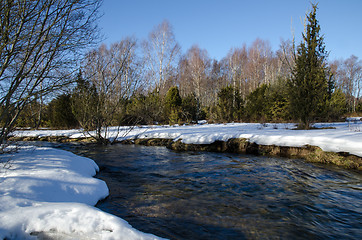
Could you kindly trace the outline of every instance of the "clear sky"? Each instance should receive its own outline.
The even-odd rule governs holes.
[[[245,43],[249,46],[257,38],[269,41],[274,51],[279,48],[280,40],[292,39],[291,29],[294,29],[297,45],[300,41],[305,14],[311,10],[310,0],[104,0],[101,10],[103,15],[100,21],[100,26],[105,37],[104,42],[108,44],[119,41],[128,36],[133,36],[140,40],[145,39],[155,26],[167,19],[172,26],[176,39],[181,46],[183,54],[194,44],[208,51],[210,57],[219,60],[226,56],[230,49],[234,47],[241,47]],[[317,15],[321,28],[322,33],[325,37],[326,50],[330,52],[329,60],[345,59],[354,54],[362,61],[362,0],[319,0]]]

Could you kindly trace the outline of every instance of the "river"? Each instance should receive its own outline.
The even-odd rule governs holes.
[[[136,229],[170,239],[360,239],[362,235],[362,174],[332,166],[312,164],[299,159],[291,159],[222,153],[198,152],[175,152],[163,147],[151,147],[119,144],[107,146],[63,144],[59,147],[95,160],[101,169],[97,177],[106,181],[110,191],[110,197],[97,204],[98,208],[125,219]]]

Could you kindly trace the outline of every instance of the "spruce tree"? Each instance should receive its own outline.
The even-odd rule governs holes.
[[[323,115],[330,90],[330,83],[326,77],[327,73],[326,62],[327,54],[324,43],[324,37],[320,35],[320,26],[316,17],[317,5],[312,4],[312,11],[307,16],[307,23],[305,31],[302,35],[303,39],[297,49],[296,64],[294,68],[292,78],[289,82],[289,92],[291,111],[292,117],[300,121],[299,129],[309,129],[312,122]]]

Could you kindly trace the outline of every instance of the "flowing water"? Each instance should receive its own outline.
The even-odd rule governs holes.
[[[299,159],[291,159],[234,154],[199,152],[175,152],[162,147],[150,147],[131,145],[94,146],[61,145],[62,148],[93,159],[99,165],[101,170],[97,177],[106,181],[110,191],[110,196],[96,206],[102,210],[118,216],[126,220],[136,229],[170,239],[362,239],[362,173],[324,165],[309,164]]]

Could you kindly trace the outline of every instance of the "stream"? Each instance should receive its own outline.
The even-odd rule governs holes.
[[[104,211],[123,218],[138,230],[170,239],[360,239],[362,235],[362,173],[332,166],[307,163],[303,160],[224,153],[196,152],[175,152],[163,147],[150,147],[135,145],[123,145],[119,144],[107,146],[68,144],[62,144],[58,147],[92,159],[99,165],[100,171],[96,176],[106,182],[110,190],[110,196],[96,205]]]

